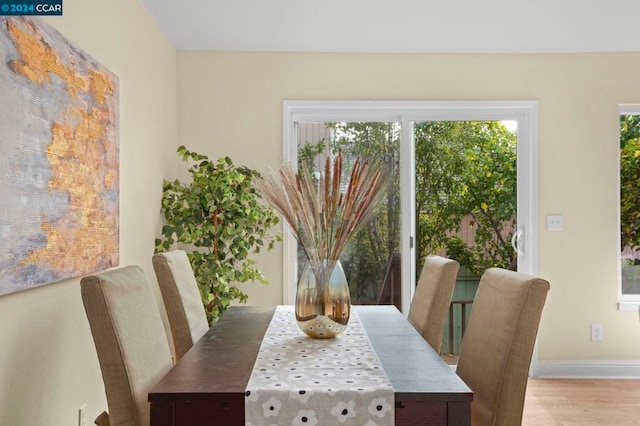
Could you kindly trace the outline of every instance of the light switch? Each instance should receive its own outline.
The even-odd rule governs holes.
[[[550,231],[562,231],[563,229],[563,215],[559,214],[555,214],[551,215],[547,215],[547,230]]]

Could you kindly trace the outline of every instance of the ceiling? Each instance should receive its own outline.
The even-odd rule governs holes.
[[[371,52],[456,52],[473,53],[640,51],[640,0],[345,0],[140,0],[177,49],[264,51]]]

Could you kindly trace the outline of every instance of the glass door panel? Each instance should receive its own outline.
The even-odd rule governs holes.
[[[395,122],[297,122],[297,149],[298,167],[304,162],[313,170],[319,173],[322,169],[326,158],[340,150],[346,163],[344,173],[347,179],[355,159],[359,157],[373,163],[381,164],[388,175],[387,189],[373,219],[362,227],[350,240],[340,259],[349,283],[353,304],[395,304],[400,308],[401,293],[400,260],[400,124]],[[304,261],[304,253],[298,249],[298,270]]]
[[[424,258],[432,253],[457,260],[461,265],[451,307],[453,315],[448,318],[445,328],[442,351],[454,355],[458,353],[464,328],[481,275],[489,266],[517,270],[518,259],[514,238],[517,228],[517,121],[425,121],[414,123],[415,179],[416,255],[416,283],[422,268]]]

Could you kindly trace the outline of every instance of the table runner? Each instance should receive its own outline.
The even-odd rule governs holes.
[[[394,425],[394,391],[354,310],[351,311],[351,317],[346,332],[333,339],[311,339],[297,327],[293,305],[277,307],[263,340],[245,394],[245,422],[247,426],[307,426],[338,425],[379,426]]]

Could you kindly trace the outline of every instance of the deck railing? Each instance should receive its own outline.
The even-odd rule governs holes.
[[[450,305],[449,310],[449,321],[445,328],[448,324],[448,354],[452,355],[456,355],[459,353],[461,341],[465,333],[468,316],[467,313],[467,306],[472,304],[474,300],[453,300]],[[454,334],[454,330],[457,324],[460,324],[461,330],[459,339],[455,339]],[[459,319],[455,317],[455,312],[454,305],[460,305],[460,315]],[[458,346],[456,349],[456,342]]]

